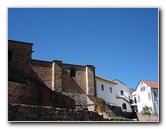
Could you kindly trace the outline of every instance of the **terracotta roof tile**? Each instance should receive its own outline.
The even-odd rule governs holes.
[[[158,82],[151,81],[143,80],[141,81],[147,84],[147,85],[154,89],[158,89]]]

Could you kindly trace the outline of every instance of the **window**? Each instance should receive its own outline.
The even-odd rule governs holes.
[[[124,95],[124,93],[122,89],[120,92],[121,95]]]
[[[149,91],[148,96],[148,100],[151,100],[151,95]]]
[[[136,97],[134,97],[134,102],[137,103]]]
[[[157,100],[157,94],[154,90],[153,92],[154,96],[154,100]]]
[[[155,99],[157,96],[156,92],[154,91],[153,90],[154,96]]]
[[[127,97],[130,99],[130,96]]]
[[[73,67],[70,71],[70,77],[76,77],[76,69],[74,68]]]
[[[102,84],[101,86],[101,90],[105,91],[104,90],[104,85]]]
[[[145,86],[143,86],[139,89],[142,91],[145,91]]]
[[[112,87],[110,87],[110,93],[112,93]]]
[[[122,109],[127,109],[127,107],[125,103],[122,104]]]
[[[8,49],[8,61],[12,61],[13,55],[13,54],[12,50]]]

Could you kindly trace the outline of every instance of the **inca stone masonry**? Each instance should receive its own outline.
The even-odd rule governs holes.
[[[8,90],[8,99],[9,103],[22,103],[34,105],[57,105],[56,107],[60,106],[64,107],[73,108],[78,105],[84,108],[88,108],[88,110],[94,110],[94,103],[96,94],[95,91],[95,67],[91,65],[81,66],[82,65],[68,64],[64,63],[58,60],[48,61],[32,59],[32,48],[33,44],[29,43],[11,40],[8,40],[8,69],[9,78],[8,76],[9,81]],[[54,103],[68,103],[68,105],[63,104],[59,105]],[[22,96],[18,95],[22,92]],[[58,97],[62,99],[54,99]],[[64,102],[59,102],[62,101]]]

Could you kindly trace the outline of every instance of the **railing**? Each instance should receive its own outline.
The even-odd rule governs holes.
[[[117,106],[117,104],[115,103],[105,102],[106,105]]]
[[[125,99],[126,101],[130,102],[130,100],[127,96],[123,95],[120,95],[116,94],[116,97]]]

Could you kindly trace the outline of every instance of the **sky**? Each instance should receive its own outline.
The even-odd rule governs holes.
[[[60,60],[64,63],[82,65],[95,65],[95,74],[102,77],[112,80],[117,79],[119,80],[128,86],[134,89],[136,88],[140,80],[145,80],[158,81],[159,77],[158,76],[158,48],[159,44],[158,29],[158,8],[8,8],[8,39],[11,40],[33,43],[33,50],[34,52],[32,56],[33,59],[43,60],[47,61]]]

